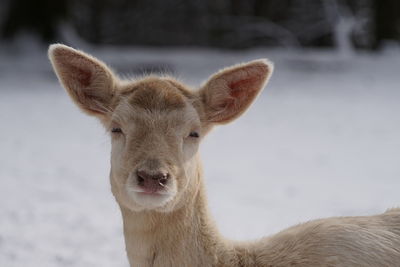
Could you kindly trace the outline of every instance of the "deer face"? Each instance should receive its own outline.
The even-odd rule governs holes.
[[[200,177],[199,172],[198,147],[200,141],[213,125],[230,122],[245,111],[264,86],[272,71],[272,66],[264,60],[254,61],[223,70],[212,76],[199,90],[192,91],[172,78],[148,77],[140,80],[120,81],[105,64],[84,53],[62,45],[52,45],[49,50],[49,55],[56,73],[61,83],[78,106],[84,111],[99,118],[110,134],[112,146],[110,179],[113,193],[119,204],[134,211],[151,210],[166,212],[173,210],[186,203],[198,186]]]
[[[148,209],[168,210],[180,203],[184,193],[194,182],[197,173],[196,158],[199,142],[205,131],[200,118],[201,111],[197,109],[194,103],[196,97],[177,83],[166,79],[154,78],[148,78],[134,83],[127,86],[120,98],[114,110],[108,127],[111,133],[112,144],[111,167],[111,176],[114,194],[129,207],[135,210]]]

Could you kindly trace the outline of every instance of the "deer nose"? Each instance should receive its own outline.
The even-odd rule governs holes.
[[[140,186],[145,186],[145,185],[150,183],[152,184],[156,184],[161,186],[165,186],[167,183],[169,178],[169,174],[167,173],[161,172],[153,173],[149,173],[143,170],[139,170],[136,172],[138,184]]]

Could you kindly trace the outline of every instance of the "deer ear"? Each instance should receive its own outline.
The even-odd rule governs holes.
[[[110,69],[103,63],[87,54],[64,45],[59,44],[55,44],[50,46],[48,51],[49,57],[55,72],[60,82],[72,98],[80,108],[91,115],[95,115],[101,117],[105,116],[111,108],[112,101],[114,96],[115,84],[116,79]]]
[[[216,123],[227,123],[235,119],[245,112],[250,105],[264,87],[272,73],[273,69],[273,64],[266,60],[256,60],[244,64],[240,64],[220,71],[211,77],[202,88],[200,91],[201,98],[203,102],[207,122]]]

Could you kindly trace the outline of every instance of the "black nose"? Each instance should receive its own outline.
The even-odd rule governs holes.
[[[136,174],[137,174],[137,178],[138,184],[139,185],[143,186],[149,183],[156,183],[162,186],[165,186],[167,183],[169,178],[169,174],[167,173],[160,172],[154,173],[151,174],[147,172],[142,170],[138,170]]]

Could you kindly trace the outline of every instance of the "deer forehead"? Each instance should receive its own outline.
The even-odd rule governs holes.
[[[159,79],[150,79],[152,80],[143,81],[139,83],[134,86],[132,92],[129,97],[129,101],[133,106],[142,108],[148,110],[155,110],[168,111],[178,109],[183,109],[186,105],[186,98],[180,91],[177,87],[173,86],[170,82]]]
[[[121,98],[118,105],[115,109],[113,116],[113,120],[123,124],[132,124],[132,121],[144,128],[158,128],[164,130],[167,128],[175,129],[180,126],[188,125],[188,127],[195,127],[200,124],[198,112],[192,104],[196,98],[195,94],[190,91],[178,83],[172,80],[166,80],[162,78],[151,77],[132,84],[123,89],[121,93]]]

